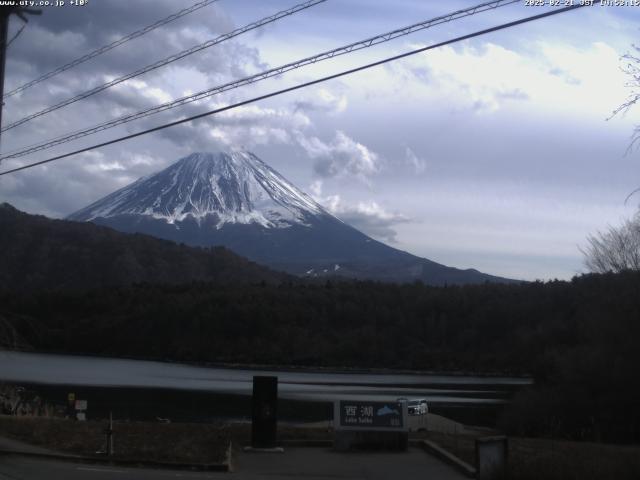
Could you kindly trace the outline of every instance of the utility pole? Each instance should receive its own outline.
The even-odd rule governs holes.
[[[8,33],[9,21],[11,14],[15,14],[20,17],[23,22],[29,22],[25,14],[31,14],[40,15],[43,11],[16,6],[5,6],[0,8],[0,128],[2,124],[2,112],[4,104],[3,95],[4,97],[4,81],[5,75],[6,53],[8,45]]]
[[[2,111],[4,104],[3,96],[4,94],[4,83],[5,71],[6,55],[8,36],[9,17],[14,11],[16,7],[5,7],[0,10],[0,89],[0,128],[2,124]]]

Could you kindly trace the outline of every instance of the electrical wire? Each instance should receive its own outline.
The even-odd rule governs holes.
[[[27,24],[25,22],[19,29],[7,43],[6,46],[7,50],[13,42],[14,41],[17,39],[25,28]]]
[[[484,3],[391,31],[318,54],[237,80],[170,101],[135,113],[122,116],[112,120],[32,145],[0,155],[0,161],[11,158],[18,158],[35,152],[44,150],[139,119],[158,113],[204,99],[223,92],[283,74],[289,71],[389,41],[393,39],[441,24],[519,2],[521,0],[499,0]]]
[[[208,48],[278,20],[282,18],[299,12],[321,3],[328,1],[326,0],[309,0],[291,8],[279,12],[215,38],[185,50],[130,73],[122,76],[63,101],[55,105],[51,106],[22,118],[4,127],[0,131],[3,132],[12,129],[38,117],[47,114],[81,100],[85,99],[102,91],[143,74],[165,66],[171,63]]]
[[[165,25],[186,15],[211,4],[219,0],[203,0],[189,7],[179,11],[139,30],[131,33],[109,44],[94,50],[72,61],[38,77],[15,89],[10,91],[3,96],[5,99],[57,75],[115,48],[129,41],[139,37],[157,28]]]
[[[259,96],[230,105],[198,114],[193,116],[104,142],[23,166],[0,172],[0,176],[28,169],[92,150],[124,141],[185,123],[266,99],[321,83],[355,73],[444,46],[526,23],[595,4],[585,3],[546,12],[461,36],[448,40],[413,50],[364,65],[290,87]]]

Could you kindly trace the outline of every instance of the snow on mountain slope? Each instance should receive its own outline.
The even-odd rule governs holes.
[[[122,215],[142,215],[164,220],[172,224],[192,216],[197,222],[204,217],[215,216],[218,229],[226,224],[257,224],[267,228],[285,228],[294,224],[305,225],[309,216],[330,215],[321,206],[250,152],[238,151],[229,153],[193,153],[158,173],[141,179],[111,194],[68,217],[70,220],[85,221]]]

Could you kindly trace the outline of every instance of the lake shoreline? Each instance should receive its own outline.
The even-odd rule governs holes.
[[[535,383],[533,375],[507,371],[500,372],[496,371],[491,372],[483,371],[464,371],[393,369],[373,368],[356,366],[352,367],[345,366],[339,367],[331,366],[331,367],[299,365],[286,365],[266,364],[189,361],[166,358],[139,356],[117,356],[101,355],[92,353],[34,350],[14,350],[0,349],[0,353],[5,352],[14,352],[73,357],[85,357],[89,358],[123,360],[155,362],[167,364],[219,369],[240,370],[273,371],[328,374],[396,375],[431,376],[497,378],[522,379],[524,385]]]
[[[104,357],[17,352],[0,351],[0,360],[4,367],[0,372],[0,382],[26,387],[56,405],[66,405],[68,393],[74,393],[76,399],[88,400],[91,406],[88,418],[105,417],[112,410],[122,417],[137,419],[171,418],[183,421],[200,421],[217,418],[247,418],[250,407],[253,377],[257,375],[273,375],[278,377],[278,394],[282,419],[317,421],[330,419],[333,402],[340,400],[360,400],[395,401],[399,398],[426,398],[432,410],[448,414],[454,418],[472,424],[495,425],[498,416],[516,392],[529,385],[529,381],[513,377],[488,377],[422,375],[395,372],[375,373],[342,372],[338,373],[301,370],[248,370],[244,368],[227,368]]]

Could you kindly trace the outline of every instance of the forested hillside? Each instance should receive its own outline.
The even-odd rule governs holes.
[[[545,433],[551,424],[573,436],[640,440],[640,417],[636,408],[640,403],[640,274],[631,272],[614,275],[588,275],[571,281],[512,285],[489,284],[477,286],[436,287],[358,282],[309,285],[292,283],[244,285],[198,283],[176,286],[140,285],[75,293],[0,294],[0,307],[20,339],[31,344],[36,350],[195,361],[350,367],[514,373],[529,373],[535,376],[536,388],[516,399],[505,426],[520,433]]]
[[[0,205],[0,287],[17,291],[43,289],[82,289],[147,282],[174,284],[196,281],[226,281],[238,283],[261,282],[278,282],[288,277],[251,262],[221,247],[203,249],[190,247],[140,234],[129,235],[91,224],[49,219],[43,216],[28,215],[5,203]]]

